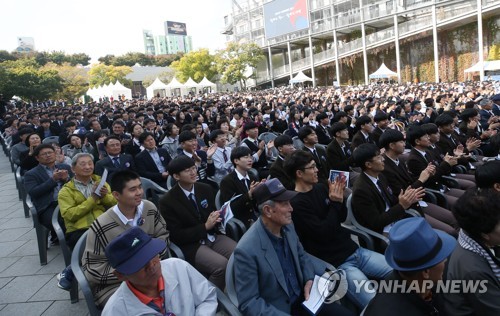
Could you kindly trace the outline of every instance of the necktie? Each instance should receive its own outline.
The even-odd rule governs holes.
[[[247,189],[248,191],[249,186],[248,188],[248,184],[247,179],[243,178],[242,180],[241,178],[241,181],[243,184]]]
[[[450,136],[450,138],[454,145],[457,146],[457,144],[454,139],[453,136]]]
[[[427,163],[428,161],[425,153],[421,155],[423,156],[423,157],[426,161]]]
[[[406,168],[401,161],[400,161],[398,165],[398,167],[404,175],[407,178],[405,179],[410,179],[411,181],[411,177],[408,172]]]
[[[224,148],[223,152],[223,156],[224,162],[227,162],[228,160],[227,153],[226,155],[226,151]]]
[[[383,199],[389,208],[391,205],[390,200],[391,200],[387,194],[380,180],[377,180],[377,184],[381,192],[381,194]]]
[[[120,168],[120,166],[119,157],[114,157],[113,159],[112,157],[113,163],[113,164],[116,168]]]
[[[199,210],[195,197],[194,193],[190,193],[189,196],[189,198],[191,202],[193,205],[193,206],[198,213],[198,214],[200,213]]]
[[[256,140],[255,139],[254,143],[258,148],[258,141]]]
[[[312,152],[314,157],[314,158],[319,165],[321,162],[317,153],[315,149],[314,148]]]
[[[343,152],[346,157],[350,157],[349,156],[347,149],[347,146],[343,146],[345,147],[342,147]]]

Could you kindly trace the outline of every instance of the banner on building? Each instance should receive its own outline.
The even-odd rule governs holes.
[[[185,23],[169,21],[166,21],[166,28],[167,34],[178,35],[182,35],[186,36],[187,34],[187,30],[186,25]]]
[[[264,25],[266,38],[268,39],[286,34],[309,28],[309,15],[308,11],[307,0],[274,0],[263,5],[264,19]]]

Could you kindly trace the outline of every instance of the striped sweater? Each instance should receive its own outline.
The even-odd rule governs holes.
[[[107,301],[119,286],[121,282],[116,277],[113,273],[113,269],[106,258],[105,251],[106,246],[115,238],[125,231],[132,227],[123,223],[111,208],[96,219],[90,227],[82,260],[82,269],[91,287],[97,307],[104,307]],[[142,216],[145,222],[139,227],[151,236],[157,238],[164,240],[169,244],[169,232],[167,229],[165,221],[158,211],[155,205],[149,201],[143,200],[144,204]],[[160,255],[162,259],[168,257],[168,248]]]

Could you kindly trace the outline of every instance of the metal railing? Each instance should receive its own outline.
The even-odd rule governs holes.
[[[410,16],[405,16],[411,20],[398,24],[399,37],[403,38],[424,30],[430,29],[432,26],[431,6],[420,11],[409,12]],[[451,20],[459,18],[464,15],[468,15],[475,14],[477,4],[475,0],[466,0],[449,4],[443,4],[438,8],[436,13],[438,24],[446,24]],[[394,25],[386,29],[370,34],[366,36],[366,46],[371,48],[383,44],[388,41],[393,40],[395,35]],[[339,58],[344,57],[362,50],[362,38],[358,38],[348,42],[338,41],[338,48]],[[334,49],[332,48],[321,52],[316,53],[313,57],[315,66],[335,59]],[[294,73],[305,68],[310,67],[310,57],[305,57],[292,62],[292,70]],[[289,65],[284,65],[273,69],[273,76],[275,78],[289,74]],[[320,32],[327,31],[333,28],[332,23],[323,23],[311,29],[313,34]],[[271,79],[267,71],[259,71],[257,74],[257,82],[265,82]],[[500,0],[483,0],[483,6],[490,6],[494,3],[500,3]],[[426,5],[431,1],[418,1],[413,4],[412,8],[420,6]],[[383,13],[378,12],[379,15]]]

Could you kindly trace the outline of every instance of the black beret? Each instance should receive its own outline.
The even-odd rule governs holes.
[[[343,130],[347,129],[347,125],[341,122],[337,122],[333,124],[330,130],[332,135],[335,137],[336,133]]]
[[[246,131],[254,128],[258,128],[258,126],[252,121],[245,123],[244,128],[245,133]]]
[[[180,155],[175,158],[168,164],[167,168],[170,175],[176,174],[180,173],[180,172],[190,168],[195,165],[195,164],[194,160],[184,155]]]
[[[316,121],[318,121],[318,122],[326,118],[328,118],[328,115],[325,113],[321,113],[316,116]]]
[[[461,113],[460,118],[465,121],[472,117],[474,117],[478,115],[478,111],[475,109],[471,108],[467,108]]]
[[[191,140],[196,139],[196,134],[190,131],[184,131],[180,133],[179,138],[179,143],[183,143],[183,142]]]
[[[399,131],[394,129],[388,129],[382,133],[379,139],[379,146],[380,148],[384,148],[391,143],[397,142],[400,141],[405,140],[405,138],[403,134]]]

